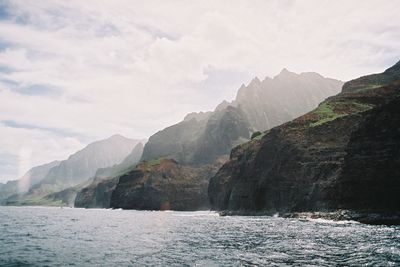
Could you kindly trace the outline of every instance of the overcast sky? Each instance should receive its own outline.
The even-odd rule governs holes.
[[[17,178],[33,166],[66,157],[90,142],[118,133],[133,138],[146,138],[155,132],[179,121],[189,112],[213,109],[223,99],[232,100],[240,84],[249,82],[252,77],[275,76],[284,66],[293,72],[315,71],[325,76],[345,80],[370,73],[381,71],[400,60],[400,1],[282,1],[130,1],[87,1],[12,0],[0,2],[0,182]]]

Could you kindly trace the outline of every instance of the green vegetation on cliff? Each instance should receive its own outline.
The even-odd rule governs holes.
[[[363,103],[361,103],[354,100],[340,100],[342,101],[337,101],[323,102],[317,109],[313,111],[313,114],[317,116],[318,120],[314,122],[310,123],[310,127],[315,127],[334,120],[341,117],[347,116],[347,115],[365,111],[371,109],[374,105]]]

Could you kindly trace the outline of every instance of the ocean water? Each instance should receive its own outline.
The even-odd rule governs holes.
[[[400,226],[374,226],[351,222],[333,222],[321,220],[304,221],[296,219],[289,219],[266,217],[221,217],[211,212],[166,212],[84,209],[33,207],[0,207],[0,266],[260,266],[400,266]]]

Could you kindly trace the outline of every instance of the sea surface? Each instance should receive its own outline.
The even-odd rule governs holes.
[[[268,217],[221,217],[212,212],[164,212],[59,208],[38,207],[0,207],[0,266],[260,266],[400,266],[400,226],[374,226],[351,222],[335,222],[320,220],[309,221]]]

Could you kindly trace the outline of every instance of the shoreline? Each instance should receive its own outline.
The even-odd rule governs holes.
[[[288,212],[280,213],[276,212],[260,211],[247,211],[241,210],[235,211],[225,210],[218,212],[220,216],[266,216],[286,218],[292,218],[309,220],[310,219],[322,219],[334,221],[354,221],[365,224],[374,225],[382,225],[391,226],[400,225],[400,212],[371,212],[363,211],[341,210],[322,212],[324,211],[300,212]]]

